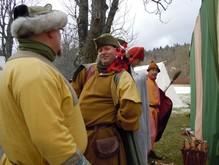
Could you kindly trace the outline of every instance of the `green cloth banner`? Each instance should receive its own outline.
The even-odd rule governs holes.
[[[218,0],[210,0],[208,1],[202,1],[202,5],[200,10],[201,28],[201,39],[202,43],[201,50],[201,60],[202,84],[203,84],[202,88],[203,92],[202,103],[202,119],[202,130],[203,140],[207,140],[209,144],[209,151],[208,155],[209,159],[209,164],[211,165],[219,163],[219,102],[219,72],[218,55],[217,22],[218,4]],[[190,125],[194,130],[195,126],[196,108],[196,90],[201,90],[196,88],[196,83],[195,76],[198,71],[195,70],[195,61],[194,54],[195,56],[194,45],[194,37],[192,40],[190,55],[191,59],[190,58],[191,89],[191,104],[192,102],[191,111]]]

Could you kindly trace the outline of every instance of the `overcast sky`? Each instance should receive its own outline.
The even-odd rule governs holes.
[[[147,50],[153,49],[155,47],[160,47],[160,46],[164,47],[167,45],[171,46],[176,43],[182,44],[186,43],[190,43],[197,16],[201,5],[201,0],[173,0],[172,4],[168,7],[167,11],[162,13],[162,20],[168,23],[162,23],[157,15],[149,14],[145,12],[143,7],[141,3],[136,3],[132,5],[136,12],[135,26],[134,29],[138,36],[137,41],[133,44],[136,45],[143,46]],[[130,2],[136,2],[140,0],[132,1]]]
[[[195,23],[201,4],[201,0],[171,0],[173,1],[171,5],[169,5],[168,9],[162,13],[162,20],[167,23],[162,23],[159,19],[158,15],[152,14],[147,13],[144,9],[143,0],[128,0],[128,4],[130,8],[129,16],[133,18],[135,15],[134,33],[137,34],[137,38],[133,45],[134,46],[143,46],[146,50],[150,50],[156,47],[160,47],[160,46],[164,47],[167,45],[172,46],[173,44],[180,43],[178,44],[190,43]],[[63,0],[47,0],[53,5],[55,9],[63,10],[57,2],[61,2]]]

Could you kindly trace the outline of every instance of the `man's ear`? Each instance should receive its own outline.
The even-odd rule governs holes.
[[[55,34],[55,31],[50,31],[48,32],[47,33],[47,34],[49,38],[53,38]]]

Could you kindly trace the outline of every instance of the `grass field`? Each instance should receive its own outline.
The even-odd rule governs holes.
[[[186,138],[185,136],[181,135],[181,129],[184,129],[189,127],[189,115],[188,113],[176,114],[173,113],[170,118],[166,128],[162,137],[160,141],[155,144],[155,149],[158,154],[164,156],[164,158],[162,161],[163,163],[167,163],[169,164],[173,163],[175,165],[183,165],[183,163],[182,154],[180,149],[182,148],[184,139]]]
[[[186,137],[186,136],[181,135],[181,130],[190,127],[189,124],[189,107],[187,108],[176,108],[178,109],[173,108],[173,110],[168,122],[168,123],[162,137],[159,142],[155,143],[155,150],[159,155],[163,155],[165,157],[164,158],[161,162],[165,164],[183,165],[183,161],[182,156],[181,149],[183,145],[183,142]],[[190,96],[188,95],[183,95],[181,96],[180,96],[182,100],[188,104],[190,104]]]

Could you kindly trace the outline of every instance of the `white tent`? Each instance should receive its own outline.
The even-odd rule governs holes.
[[[160,70],[160,72],[157,77],[156,81],[160,89],[165,90],[171,81],[166,69],[166,68],[163,62],[159,62],[161,63],[157,63],[158,66]],[[167,96],[171,99],[173,103],[173,107],[187,107],[187,105],[182,102],[178,95],[177,95],[175,90],[173,86],[171,84],[170,86],[166,92],[166,96]],[[147,71],[148,65],[142,65],[144,66],[139,66],[134,68],[134,69],[137,73],[142,74],[142,73],[147,74]]]

